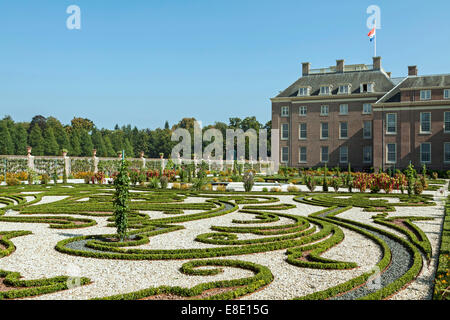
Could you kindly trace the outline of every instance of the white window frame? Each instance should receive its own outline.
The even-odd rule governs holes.
[[[351,94],[351,90],[350,88],[351,86],[347,84],[348,85],[339,85],[339,88],[338,92],[339,94],[346,95]]]
[[[349,151],[348,146],[341,146],[339,150],[339,162],[342,163],[348,163],[349,157],[348,159],[349,154]],[[342,157],[343,159],[343,150],[346,150],[345,155],[346,159],[343,160]]]
[[[339,114],[342,115],[348,115],[348,104],[341,104],[339,107]]]
[[[319,95],[331,95],[332,93],[332,89],[330,85],[325,85],[327,86],[320,86],[320,91]]]
[[[281,162],[284,163],[288,163],[289,161],[289,147],[285,146],[287,147],[282,147],[281,150]],[[287,149],[287,158],[286,162],[283,158],[284,154],[285,154],[284,151],[285,150]]]
[[[444,112],[444,133],[450,133],[450,112]],[[446,122],[446,118],[447,114],[449,119]],[[446,123],[447,122],[448,126],[448,127],[447,129]]]
[[[287,123],[282,123],[281,126],[281,140],[285,141],[288,140],[289,140],[289,124]],[[287,126],[287,137],[284,137],[283,135],[285,131],[283,127],[286,126]]]
[[[321,140],[325,140],[329,139],[329,123],[327,122],[321,122],[320,125],[320,138]],[[323,135],[324,130],[323,129],[323,125],[326,124],[327,126],[327,131],[326,129],[327,135],[325,138]]]
[[[420,100],[423,101],[431,100],[431,90],[427,89],[428,90],[420,90]]]
[[[420,133],[423,134],[431,134],[432,130],[431,112],[421,112],[420,115]],[[422,116],[428,114],[429,116],[429,129],[428,131],[424,131],[422,127]]]
[[[373,161],[373,150],[372,146],[364,146],[363,149],[363,163],[372,163]],[[365,159],[365,154],[366,148],[370,148],[370,159],[369,161]]]
[[[390,164],[394,164],[397,163],[397,144],[395,143],[390,143],[386,144],[386,163]],[[389,146],[392,145],[393,145],[395,149],[395,161],[390,161],[389,158]]]
[[[363,110],[362,114],[368,115],[372,114],[372,104],[368,103],[364,104],[363,105]],[[369,106],[369,110],[366,109],[367,106]]]
[[[299,116],[305,117],[307,114],[307,106],[300,106],[299,109]]]
[[[300,146],[299,149],[299,163],[307,163],[307,148],[306,146]],[[305,158],[306,160],[302,161],[301,158],[302,154],[302,150],[304,147],[305,152],[305,154],[304,152]]]
[[[298,91],[297,97],[298,96],[309,96],[310,94],[310,88],[308,87],[300,87]]]
[[[450,99],[450,89],[445,89],[444,88],[443,97],[445,100]]]
[[[360,86],[360,92],[363,93],[373,93],[374,91],[375,84],[372,82],[368,83],[361,83]],[[365,85],[367,86],[367,90],[365,92],[364,88],[364,84]]]
[[[373,125],[371,120],[367,120],[369,121],[363,121],[363,138],[366,139],[371,139],[372,137],[372,125]],[[366,133],[366,123],[368,123],[371,125],[369,126],[370,132],[369,130],[370,135],[367,136],[365,133]]]
[[[387,113],[386,116],[386,134],[389,135],[393,135],[397,134],[397,113]],[[394,132],[390,132],[389,129],[389,123],[388,118],[389,120],[389,115],[394,115],[395,117],[395,130]]]
[[[299,140],[307,140],[307,135],[308,137],[307,130],[307,123],[299,123]],[[302,137],[302,132],[304,131],[305,133],[305,137]],[[305,130],[302,130],[302,126],[304,125],[305,126]]]
[[[443,152],[444,160],[443,158],[444,163],[450,163],[450,142],[444,142],[443,151]],[[448,155],[449,153],[449,158],[447,161],[446,156],[446,146],[448,146],[449,150]]]
[[[328,116],[329,114],[329,106],[327,105],[322,105],[321,108],[320,116]]]
[[[321,163],[328,163],[329,161],[329,147],[327,146],[321,146],[320,149],[320,159]],[[323,158],[324,153],[323,152],[324,148],[327,148],[327,159],[328,160],[324,161],[324,156]]]
[[[282,106],[280,111],[281,115],[281,117],[289,117],[289,106]],[[284,111],[287,110],[287,112]]]
[[[432,148],[431,143],[421,143],[420,146],[420,163],[429,164],[431,163],[432,155]],[[427,161],[423,161],[422,157],[423,153],[422,147],[425,145],[429,145],[429,160]]]
[[[349,132],[349,129],[348,122],[340,122],[339,125],[339,138],[342,139],[348,139],[349,135],[348,130]],[[346,124],[347,128],[346,126],[346,136],[342,136],[342,129],[343,131],[342,126],[344,124]]]

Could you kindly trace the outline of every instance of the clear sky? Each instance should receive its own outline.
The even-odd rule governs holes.
[[[206,124],[221,121],[227,122],[230,117],[256,116],[261,123],[271,119],[271,104],[269,99],[288,86],[301,75],[301,62],[308,61],[316,68],[334,65],[336,59],[344,58],[347,64],[364,63],[371,64],[374,49],[367,36],[367,6],[374,4],[381,8],[381,30],[378,30],[378,54],[383,57],[383,67],[395,76],[405,76],[408,65],[418,65],[420,74],[450,73],[450,0],[371,1],[361,0],[332,1],[254,0],[57,0],[0,0],[0,117],[9,113],[15,121],[30,121],[33,115],[55,116],[67,124],[74,116],[90,118],[100,127],[111,128],[116,124],[129,124],[142,128],[153,128],[163,126],[166,119],[172,124],[184,117],[194,117]],[[66,8],[73,3],[81,8],[81,30],[67,30],[66,25]]]

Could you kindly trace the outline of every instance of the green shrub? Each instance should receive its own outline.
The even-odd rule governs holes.
[[[247,172],[244,174],[243,181],[245,192],[251,192],[252,189],[254,185],[254,177],[252,172]]]

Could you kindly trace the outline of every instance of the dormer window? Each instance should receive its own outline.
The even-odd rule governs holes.
[[[420,100],[431,100],[431,90],[421,90],[420,93]]]
[[[450,99],[450,89],[445,89],[444,92],[444,99]]]
[[[298,96],[309,96],[310,94],[310,87],[302,87],[300,88],[299,88],[298,92]]]
[[[364,83],[360,85],[360,89],[361,93],[373,93],[374,91],[374,83]]]
[[[330,95],[331,93],[331,86],[329,85],[327,86],[321,86],[320,89],[320,95]]]
[[[340,85],[339,88],[339,94],[348,94],[352,93],[350,91],[351,85],[347,84],[345,85]]]

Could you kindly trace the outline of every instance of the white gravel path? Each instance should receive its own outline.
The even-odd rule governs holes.
[[[0,269],[20,272],[27,279],[65,275],[77,275],[91,278],[94,284],[37,297],[31,299],[86,299],[130,292],[150,287],[165,285],[191,287],[199,283],[251,276],[252,272],[234,268],[225,268],[225,273],[214,276],[189,276],[181,274],[178,269],[186,260],[162,261],[134,261],[85,258],[62,254],[54,250],[55,244],[61,240],[79,235],[85,235],[113,233],[115,229],[106,227],[106,217],[88,217],[96,220],[98,225],[83,229],[64,230],[50,229],[47,224],[16,223],[0,222],[0,231],[29,230],[34,234],[12,239],[18,250],[11,255],[0,259]],[[320,270],[295,267],[285,262],[286,250],[223,258],[245,260],[268,266],[275,277],[274,281],[264,289],[241,299],[289,299],[304,295],[331,287],[355,277],[369,270],[379,261],[381,254],[380,250],[374,242],[350,230],[343,229],[345,236],[344,241],[322,255],[327,258],[356,262],[359,267],[352,270]],[[252,215],[234,212],[223,216],[181,223],[185,229],[151,238],[150,243],[139,247],[145,249],[209,248],[217,246],[193,241],[199,234],[212,232],[210,226],[240,226],[231,222],[235,219],[244,220],[252,219]],[[434,254],[430,269],[426,266],[419,279],[392,299],[429,299],[429,282],[436,264],[436,254],[443,214],[442,205],[434,207],[421,207],[420,210],[402,207],[389,215],[415,215],[437,217],[434,221],[416,222],[428,236],[433,246]],[[324,208],[300,203],[293,201],[293,196],[279,195],[280,202],[296,204],[297,208],[281,211],[294,215],[307,216]],[[353,208],[339,216],[371,224],[372,213],[364,212],[358,208]],[[44,196],[38,204],[49,203],[62,200],[67,196]],[[154,211],[149,211],[150,218],[164,218],[178,215],[169,215]],[[207,198],[192,197],[186,199],[184,203],[203,203]],[[262,237],[252,234],[237,234],[239,239],[249,239]],[[293,222],[282,217],[281,221],[264,224],[268,226]],[[199,210],[186,210],[184,214],[195,214]],[[243,226],[259,226],[262,224],[240,225]]]

